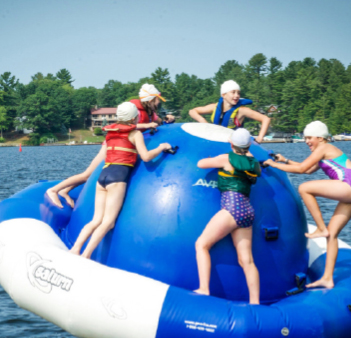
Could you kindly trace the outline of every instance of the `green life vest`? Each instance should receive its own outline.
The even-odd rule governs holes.
[[[259,163],[255,158],[242,155],[235,154],[234,152],[229,152],[229,163],[233,166],[234,170],[231,172],[220,169],[218,171],[218,188],[221,192],[228,191],[233,191],[241,193],[247,196],[249,196],[251,189],[251,185],[255,183],[257,177],[261,175],[261,171]]]

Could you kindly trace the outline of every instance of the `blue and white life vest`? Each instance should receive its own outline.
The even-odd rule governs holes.
[[[221,97],[218,102],[216,107],[213,112],[211,116],[211,120],[214,124],[221,125],[228,128],[234,129],[238,127],[242,127],[242,126],[236,117],[237,114],[240,107],[243,106],[248,105],[253,103],[253,101],[249,99],[241,98],[239,99],[238,103],[231,108],[231,109],[226,112],[223,113],[223,117],[221,120],[222,112],[223,97]]]

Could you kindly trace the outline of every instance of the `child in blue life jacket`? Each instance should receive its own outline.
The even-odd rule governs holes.
[[[139,154],[142,160],[148,162],[157,156],[162,152],[172,147],[167,143],[163,143],[153,150],[148,151],[145,145],[143,134],[136,129],[136,125],[138,117],[138,111],[135,105],[129,102],[125,102],[117,107],[117,123],[102,128],[107,131],[106,142],[105,165],[100,175],[96,186],[95,209],[93,219],[81,231],[74,245],[70,251],[75,254],[79,255],[84,244],[91,235],[91,237],[88,244],[82,254],[83,257],[90,258],[94,250],[109,230],[113,229],[115,222],[122,207],[129,177],[137,160],[137,154]]]
[[[251,143],[251,137],[249,132],[245,128],[241,128],[234,131],[230,140],[232,152],[212,158],[201,159],[198,163],[198,167],[203,169],[214,168],[218,168],[218,188],[221,192],[221,210],[214,215],[196,242],[196,255],[200,284],[199,289],[195,290],[196,293],[209,295],[209,288],[211,268],[211,260],[209,251],[212,246],[230,233],[237,252],[239,264],[243,268],[249,290],[250,300],[250,304],[259,304],[259,273],[254,263],[251,249],[252,245],[252,227],[254,219],[254,211],[249,198],[251,187],[261,173],[259,162],[249,153],[249,147]]]
[[[252,100],[241,98],[241,90],[239,84],[232,80],[227,80],[221,86],[221,96],[218,102],[207,105],[203,107],[197,107],[190,110],[189,115],[198,122],[203,123],[207,123],[207,121],[202,115],[211,115],[211,122],[218,125],[221,125],[227,128],[234,129],[241,128],[244,126],[245,118],[248,118],[257,121],[261,123],[261,128],[259,134],[256,138],[256,142],[261,143],[267,131],[270,124],[270,118],[251,109],[244,106],[247,105],[252,104]]]

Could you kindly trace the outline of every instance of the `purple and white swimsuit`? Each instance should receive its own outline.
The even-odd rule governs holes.
[[[330,179],[335,180],[339,180],[343,182],[345,182],[351,186],[351,169],[350,169],[346,167],[346,163],[348,159],[346,155],[347,154],[342,154],[342,155],[334,159],[326,160],[322,160],[318,162],[319,166]]]

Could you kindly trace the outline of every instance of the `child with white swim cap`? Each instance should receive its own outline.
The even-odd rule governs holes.
[[[137,125],[138,130],[144,131],[150,128],[155,128],[162,123],[162,120],[157,114],[158,109],[161,101],[166,102],[165,98],[161,96],[161,94],[157,88],[152,84],[144,83],[139,91],[139,99],[132,99],[130,102],[136,105],[139,113],[139,117]],[[174,122],[174,116],[168,113],[166,116],[168,123]]]
[[[214,215],[196,242],[196,255],[200,284],[200,288],[194,291],[201,294],[209,295],[209,290],[211,263],[209,252],[212,246],[230,233],[234,244],[237,251],[239,263],[243,269],[249,290],[250,300],[250,304],[259,304],[259,276],[258,271],[254,263],[251,249],[252,239],[252,227],[254,219],[254,212],[249,199],[251,185],[255,183],[257,178],[261,173],[259,162],[249,153],[249,149],[251,142],[251,137],[249,132],[245,128],[241,128],[234,131],[229,142],[230,142],[232,151],[228,154],[220,155],[216,157],[203,159],[198,162],[198,167],[203,169],[218,168],[218,188],[221,192],[221,210]]]
[[[305,182],[299,186],[299,192],[307,208],[315,221],[317,226],[317,230],[311,234],[307,233],[305,234],[307,238],[327,237],[327,255],[325,271],[321,279],[305,286],[309,288],[314,287],[319,287],[334,288],[333,274],[338,251],[338,242],[337,238],[339,233],[351,218],[351,162],[343,152],[333,145],[329,144],[327,140],[329,136],[328,127],[320,121],[314,121],[307,125],[304,130],[305,141],[312,153],[310,156],[301,163],[290,160],[279,154],[277,156],[277,160],[284,163],[277,163],[269,159],[263,163],[272,167],[277,168],[286,172],[304,174],[309,174],[314,172],[321,168],[324,172],[331,180],[322,180]],[[316,197],[322,197],[331,199],[339,202],[336,208],[327,228],[324,222]]]
[[[130,101],[132,103],[138,108],[138,121],[136,125],[138,130],[142,131],[142,132],[150,128],[155,128],[162,123],[162,119],[156,114],[160,101],[166,101],[156,87],[152,84],[145,83],[140,89],[139,94],[140,99],[134,99]],[[90,176],[105,157],[106,151],[105,142],[104,142],[99,152],[85,171],[79,174],[73,176],[48,189],[46,193],[53,204],[60,208],[64,208],[60,200],[59,195],[65,199],[67,203],[73,208],[74,206],[74,200],[70,197],[69,192],[78,185],[86,182]],[[166,115],[168,123],[174,122],[174,116],[170,114]]]
[[[136,125],[138,117],[138,111],[135,105],[129,102],[125,102],[117,107],[117,123],[104,127],[103,130],[107,131],[106,140],[105,165],[98,179],[96,187],[95,210],[93,218],[81,231],[74,245],[70,251],[75,254],[79,255],[84,244],[91,235],[91,238],[82,255],[83,257],[90,258],[94,250],[109,230],[114,228],[115,222],[122,207],[129,177],[137,160],[138,153],[143,161],[147,162],[158,156],[162,151],[172,148],[168,143],[163,143],[153,150],[148,151],[145,145],[143,134],[136,129]]]
[[[204,115],[211,115],[211,122],[215,124],[221,125],[227,128],[233,129],[242,128],[246,118],[252,119],[261,123],[261,128],[259,134],[255,140],[260,143],[262,142],[263,138],[266,134],[270,123],[270,118],[251,109],[245,106],[246,105],[252,104],[252,101],[247,99],[241,98],[241,89],[238,83],[233,80],[229,80],[222,83],[220,92],[221,96],[218,102],[207,105],[203,107],[197,107],[190,110],[189,115],[198,122],[203,123],[209,123],[204,117]]]

